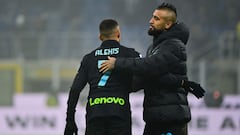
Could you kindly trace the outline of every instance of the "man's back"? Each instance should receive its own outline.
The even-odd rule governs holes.
[[[119,57],[130,57],[134,58],[139,56],[139,53],[138,53],[132,49],[123,46],[119,44],[119,42],[112,40],[105,40],[101,45],[101,46],[85,56],[82,62],[82,68],[84,69],[87,81],[90,85],[90,89],[88,97],[87,110],[87,120],[94,118],[92,117],[116,116],[125,117],[126,115],[130,115],[129,94],[131,90],[132,75],[128,73],[120,72],[122,73],[109,71],[103,74],[99,72],[99,68],[102,62],[106,61],[108,56]]]
[[[140,53],[138,53],[132,49],[122,46],[119,43],[121,35],[120,32],[120,28],[118,24],[115,20],[110,19],[106,19],[101,22],[99,26],[99,31],[100,33],[99,38],[102,42],[101,46],[90,53],[84,56],[77,74],[76,75],[69,93],[67,112],[66,124],[65,128],[64,135],[71,135],[74,133],[76,134],[78,130],[75,121],[75,110],[78,100],[80,93],[87,83],[90,85],[90,89],[88,97],[88,101],[86,107],[87,114],[86,115],[86,128],[85,135],[127,135],[131,135],[131,116],[129,98],[129,92],[131,91],[131,87],[132,75],[124,72],[115,72],[109,71],[103,74],[99,72],[99,68],[104,61],[108,59],[108,56],[119,57],[138,57]]]

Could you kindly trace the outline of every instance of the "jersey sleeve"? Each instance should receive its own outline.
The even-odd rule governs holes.
[[[69,93],[67,104],[68,104],[67,111],[67,113],[71,113],[75,112],[75,108],[80,95],[80,93],[87,83],[87,73],[85,69],[85,65],[86,63],[84,58],[83,61],[82,61],[79,69],[78,72],[75,77]]]
[[[144,89],[144,86],[145,82],[143,77],[142,76],[138,76],[135,75],[133,76],[132,87],[131,91],[132,90],[131,92],[136,92],[142,89]]]

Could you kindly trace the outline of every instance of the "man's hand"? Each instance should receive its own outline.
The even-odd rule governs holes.
[[[101,64],[100,69],[99,71],[103,73],[104,73],[110,70],[114,69],[115,65],[116,58],[108,56],[108,60],[107,60]]]
[[[64,135],[78,135],[78,129],[76,124],[75,121],[67,121],[64,132]]]
[[[205,92],[205,91],[200,85],[200,84],[190,81],[183,80],[183,81],[182,85],[185,90],[190,92],[195,95],[198,99],[203,97]]]

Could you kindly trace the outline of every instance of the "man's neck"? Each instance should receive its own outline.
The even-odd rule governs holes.
[[[112,40],[114,40],[118,42],[120,41],[119,38],[105,38],[107,39],[103,39],[103,41]]]

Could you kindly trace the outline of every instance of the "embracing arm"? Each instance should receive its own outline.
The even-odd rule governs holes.
[[[101,64],[100,71],[104,73],[110,70],[117,70],[132,73],[138,75],[149,75],[162,74],[168,72],[169,68],[172,64],[180,62],[179,61],[179,59],[177,57],[170,53],[168,53],[164,52],[166,53],[151,55],[153,56],[142,58],[120,58],[108,57],[108,60]]]
[[[169,69],[168,69],[171,64],[174,63],[178,63],[179,61],[179,60],[175,55],[171,53],[166,51],[167,52],[159,53],[155,54],[151,56],[143,58],[118,58],[116,59],[115,68],[117,70],[122,70],[126,71],[139,75],[160,74],[168,72]]]
[[[163,45],[157,48],[153,54],[143,58],[117,58],[109,57],[109,60],[104,62],[101,66],[100,68],[100,72],[105,72],[112,69],[121,71],[128,72],[138,75],[153,75],[167,73],[171,67],[179,63],[180,59],[175,55],[173,49],[177,50],[176,45],[171,45],[175,43],[171,41],[167,42]]]

